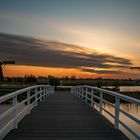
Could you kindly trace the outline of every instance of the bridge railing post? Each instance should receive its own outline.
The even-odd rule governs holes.
[[[18,127],[17,118],[17,96],[14,96],[12,99],[12,103],[15,108],[13,114],[14,121],[13,122],[13,128],[17,129],[16,128]]]
[[[102,114],[102,110],[103,98],[103,92],[102,91],[98,91],[100,92],[100,100],[99,105],[100,103],[99,112],[101,114]]]
[[[83,100],[84,89],[82,86],[81,91],[81,96]]]
[[[81,98],[81,87],[79,87],[79,98]]]
[[[43,87],[43,99],[45,99],[45,94],[46,90],[45,92],[45,87]]]
[[[91,106],[93,107],[94,106],[93,99],[94,95],[93,97],[94,92],[92,88],[91,91]]]
[[[80,99],[80,86],[78,89],[78,96]]]
[[[55,92],[55,88],[54,87],[50,87],[52,88],[52,94],[56,93]]]
[[[77,95],[79,98],[79,87],[77,87]]]
[[[86,86],[85,95],[85,100],[87,103],[88,97],[88,88]]]
[[[79,87],[79,98],[81,98],[81,87]]]
[[[42,87],[40,87],[40,101],[42,101]]]
[[[117,96],[115,96],[115,121],[114,128],[117,129],[118,129],[119,125],[119,116],[120,102],[120,98]]]
[[[78,94],[78,89],[77,91],[78,88],[76,86],[75,93],[76,97]]]
[[[45,98],[47,98],[47,85],[45,88]]]
[[[28,99],[27,103],[28,109],[27,110],[27,114],[30,114],[30,91],[31,90],[27,91],[27,101]]]
[[[51,95],[52,94],[52,90],[49,86],[48,90],[49,88],[49,94]]]
[[[35,88],[35,106],[39,105],[38,104],[38,94],[37,94],[38,92],[38,88]]]

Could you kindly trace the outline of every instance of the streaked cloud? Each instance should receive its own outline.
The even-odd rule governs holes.
[[[97,70],[93,69],[83,68],[82,71],[89,72],[90,73],[103,74],[119,74],[126,73],[121,71],[115,70]]]
[[[15,60],[17,65],[41,66],[45,67],[60,68],[71,68],[78,69],[82,71],[93,73],[98,73],[105,74],[109,73],[116,74],[120,73],[131,65],[131,61],[128,59],[124,58],[101,53],[95,50],[89,49],[82,47],[70,44],[68,44],[56,41],[44,40],[37,39],[28,37],[22,36],[3,34],[1,32],[0,37],[0,59],[2,60],[6,60],[10,59]],[[103,68],[106,70],[97,70],[100,69]]]

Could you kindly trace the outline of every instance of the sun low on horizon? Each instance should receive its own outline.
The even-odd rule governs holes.
[[[1,0],[0,9],[0,62],[8,60],[15,60],[15,65],[7,65],[3,68],[5,77],[24,77],[25,75],[46,76],[51,75],[59,77],[66,76],[75,76],[79,78],[95,78],[99,77],[108,78],[140,78],[140,71],[134,69],[130,69],[130,67],[140,67],[140,27],[139,29],[140,21],[140,1],[136,0],[69,0],[23,0]]]

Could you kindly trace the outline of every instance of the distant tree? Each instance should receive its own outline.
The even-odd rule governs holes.
[[[117,91],[119,90],[119,84],[118,80],[115,80],[114,83],[114,90]]]
[[[102,78],[98,78],[97,80],[96,78],[96,86],[99,88],[101,88],[103,84]]]
[[[55,89],[57,89],[57,88],[60,84],[60,79],[49,75],[48,77],[48,81],[50,85],[55,86]]]
[[[67,76],[65,76],[64,79],[66,81],[68,81],[70,78]]]
[[[75,76],[71,76],[70,79],[72,80],[76,80],[76,77]]]
[[[18,77],[14,79],[15,82],[19,82],[20,83],[24,81],[25,80],[21,77]]]
[[[12,78],[8,77],[7,77],[6,81],[8,82],[12,82]]]
[[[132,81],[131,77],[130,79],[129,77],[128,81]]]
[[[25,75],[24,80],[25,78],[25,82],[33,83],[37,82],[37,80],[35,76],[33,75]]]

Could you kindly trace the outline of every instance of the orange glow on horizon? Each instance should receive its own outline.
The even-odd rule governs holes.
[[[88,72],[83,72],[77,69],[63,68],[54,68],[44,67],[32,66],[16,65],[7,65],[4,69],[4,76],[7,77],[24,77],[26,75],[33,75],[37,77],[40,76],[46,76],[50,75],[58,77],[66,76],[70,76],[83,77],[81,78],[88,77],[95,77],[96,75],[97,74],[86,73]]]
[[[122,78],[122,79],[125,78],[140,78],[139,76],[139,72],[128,70],[126,70],[126,73],[120,74],[99,74],[87,72],[84,72],[79,69],[63,68],[55,68],[45,67],[33,66],[17,65],[6,65],[3,70],[5,78],[6,77],[24,77],[26,75],[33,75],[37,77],[41,76],[46,77],[49,75],[51,75],[56,77],[71,76],[75,76],[77,78],[96,78],[100,77],[105,78],[117,78],[115,79]],[[134,75],[134,77],[132,76]],[[135,76],[134,74],[135,73]]]

